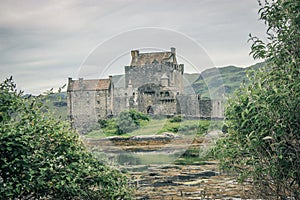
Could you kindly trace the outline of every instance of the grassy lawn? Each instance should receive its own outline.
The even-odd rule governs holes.
[[[150,121],[145,125],[138,129],[133,131],[134,132],[127,133],[120,135],[115,134],[116,131],[114,127],[97,130],[94,130],[87,134],[86,137],[88,138],[95,139],[99,139],[111,136],[119,136],[126,137],[142,135],[152,135],[156,134],[161,133],[160,131],[166,122],[168,120],[164,119],[160,120],[153,119]]]
[[[180,135],[195,135],[200,136],[204,134],[208,131],[215,130],[221,130],[223,122],[221,121],[196,120],[183,120],[180,122],[171,122],[172,120],[164,118],[166,119],[151,119],[149,122],[142,124],[142,127],[129,133],[121,134],[122,135],[116,134],[115,124],[111,123],[108,127],[101,129],[92,131],[86,135],[87,138],[98,139],[107,137],[112,136],[119,136],[126,137],[142,135],[151,135],[160,134],[164,132],[169,132]]]
[[[169,120],[165,119],[158,120],[156,119],[152,119],[147,125],[142,127],[139,129],[132,131],[134,132],[132,132],[128,134],[132,136],[145,135],[153,135],[161,133],[161,130],[167,122]]]

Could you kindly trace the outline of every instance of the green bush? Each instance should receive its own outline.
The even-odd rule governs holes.
[[[265,42],[255,37],[250,38],[253,42],[252,51],[254,58],[261,58],[266,59],[267,63],[265,69],[247,74],[251,79],[251,83],[247,86],[243,85],[229,101],[226,111],[228,135],[223,139],[219,141],[219,145],[215,152],[219,157],[224,168],[235,170],[240,175],[241,181],[249,179],[253,181],[258,197],[265,199],[300,199],[300,105],[300,73],[299,69],[300,63],[300,0],[278,0],[270,2],[266,0],[264,4],[261,3],[260,16],[268,26],[267,34],[269,41]]]
[[[42,102],[39,98],[23,98],[21,92],[17,92],[15,85],[11,79],[7,79],[5,82],[0,84],[0,193],[1,199],[126,199],[130,198],[131,190],[128,185],[127,178],[118,171],[100,163],[92,154],[88,152],[79,138],[77,133],[70,129],[69,124],[58,120],[43,111],[45,109]]]
[[[106,128],[108,125],[108,120],[106,119],[99,119],[98,122],[100,124],[100,128]]]
[[[118,134],[122,134],[132,132],[132,131],[137,129],[140,128],[144,121],[149,121],[150,119],[148,115],[142,113],[135,110],[131,110],[127,111],[126,110],[121,112],[116,120],[117,132]]]
[[[181,115],[177,115],[173,117],[169,120],[169,121],[173,123],[178,122],[182,122],[183,120]]]
[[[209,123],[207,123],[201,122],[203,123],[199,124],[197,132],[198,135],[202,135],[206,133],[207,133],[207,132],[209,128]]]

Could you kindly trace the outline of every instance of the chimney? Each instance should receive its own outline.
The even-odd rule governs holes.
[[[82,91],[83,87],[83,78],[79,78],[79,87]]]
[[[112,81],[112,75],[109,75],[109,80]]]
[[[132,58],[137,57],[139,55],[139,51],[137,50],[132,50],[131,53]]]
[[[176,48],[172,47],[171,48],[171,53],[174,54],[176,53]]]

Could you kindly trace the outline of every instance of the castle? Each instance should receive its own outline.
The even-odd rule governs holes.
[[[125,66],[125,80],[124,87],[115,87],[112,76],[107,79],[84,80],[82,77],[77,80],[73,80],[69,77],[67,92],[69,116],[73,126],[80,132],[85,133],[97,124],[97,120],[112,116],[118,115],[122,110],[135,109],[141,112],[153,115],[166,115],[181,114],[188,116],[211,118],[223,118],[223,103],[219,100],[203,100],[199,94],[184,94],[183,76],[184,74],[184,65],[177,63],[175,47],[169,51],[163,52],[140,53],[138,50],[131,51],[131,62],[129,66]]]

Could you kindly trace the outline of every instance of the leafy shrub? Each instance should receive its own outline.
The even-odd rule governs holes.
[[[132,109],[128,111],[128,112],[130,116],[134,121],[137,125],[140,125],[140,121],[149,121],[150,119],[150,117],[148,115],[138,111]]]
[[[197,132],[198,135],[202,135],[206,133],[208,131],[209,127],[209,123],[201,123],[203,124],[199,124]]]
[[[71,130],[69,124],[58,120],[46,113],[42,111],[44,109],[42,101],[38,98],[22,98],[22,93],[17,91],[11,78],[0,84],[0,192],[1,199],[126,199],[130,198],[131,189],[128,186],[127,178],[118,171],[100,163],[92,154],[88,152],[79,138],[77,133]]]
[[[228,135],[223,139],[219,141],[219,148],[216,152],[222,162],[222,167],[234,170],[240,174],[241,181],[245,180],[249,178],[253,181],[259,198],[268,199],[300,199],[300,116],[299,112],[300,108],[300,73],[299,69],[300,63],[300,0],[279,0],[270,2],[266,0],[264,4],[261,3],[260,16],[269,27],[267,33],[269,41],[267,43],[255,37],[250,38],[253,42],[252,49],[252,54],[254,58],[262,58],[267,60],[267,64],[263,71],[258,71],[247,74],[251,78],[251,82],[249,86],[243,85],[229,102],[226,113],[228,128]]]
[[[139,128],[139,127],[131,117],[130,113],[126,111],[125,112],[121,112],[117,119],[117,133],[120,134],[126,133],[130,132]]]
[[[108,120],[104,119],[99,119],[98,122],[100,124],[100,128],[106,128],[108,125]]]
[[[175,133],[177,133],[179,130],[179,126],[171,126],[173,127],[169,127],[168,130],[169,131]]]
[[[177,115],[173,117],[169,120],[169,121],[173,123],[176,122],[182,122],[182,120],[183,120],[181,115]]]
[[[117,132],[118,134],[122,134],[131,132],[141,127],[142,123],[146,121],[149,121],[150,119],[148,115],[142,113],[135,110],[131,110],[127,111],[126,110],[121,112],[116,120]]]

